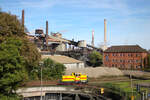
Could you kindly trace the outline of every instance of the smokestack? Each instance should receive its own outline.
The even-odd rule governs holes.
[[[48,21],[46,21],[46,36],[48,36]]]
[[[94,30],[92,30],[92,43],[91,43],[93,47],[94,45]]]
[[[22,10],[22,25],[24,28],[24,10]]]
[[[48,21],[46,21],[46,44],[48,47]]]
[[[107,31],[106,23],[106,19],[104,19],[104,43],[108,42],[106,40],[106,29]]]

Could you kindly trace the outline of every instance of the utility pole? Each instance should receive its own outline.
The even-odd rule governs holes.
[[[133,67],[131,63],[131,69],[130,76],[131,87],[132,97],[131,95],[131,100],[134,100],[133,91],[133,84],[132,75],[133,71],[132,73],[133,69],[132,68]]]
[[[42,81],[42,69],[43,63],[41,61],[40,65],[41,69],[41,100],[42,100],[42,91],[43,93],[42,88],[42,84],[43,86]]]

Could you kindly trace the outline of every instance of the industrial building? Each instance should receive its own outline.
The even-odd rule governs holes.
[[[138,45],[123,45],[119,46],[112,46],[105,50],[103,54],[103,63],[105,66],[112,67],[116,67],[122,69],[141,69],[147,66],[147,58],[148,52],[144,49],[142,48]]]
[[[59,63],[63,64],[66,68],[67,69],[71,69],[80,68],[84,68],[84,62],[77,60],[76,59],[65,56],[57,55],[42,55],[42,59],[50,58],[52,60]]]

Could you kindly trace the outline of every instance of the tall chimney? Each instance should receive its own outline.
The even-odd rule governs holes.
[[[107,42],[106,37],[106,29],[107,31],[106,23],[106,19],[104,19],[104,43],[106,43]]]
[[[46,44],[48,47],[48,21],[46,21]]]
[[[22,25],[24,28],[24,10],[22,10]]]
[[[94,30],[92,30],[92,43],[91,43],[93,47],[94,45]]]

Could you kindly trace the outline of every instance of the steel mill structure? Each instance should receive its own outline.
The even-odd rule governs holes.
[[[63,55],[75,58],[76,59],[84,61],[85,64],[87,60],[87,57],[91,52],[96,50],[97,51],[101,53],[102,55],[103,50],[94,46],[94,29],[92,32],[92,45],[88,44],[87,44],[85,40],[74,41],[74,39],[70,40],[72,39],[67,39],[62,37],[62,34],[58,32],[56,33],[51,32],[49,35],[48,25],[48,21],[46,21],[46,34],[45,34],[43,29],[36,29],[35,31],[35,35],[27,34],[27,36],[26,36],[30,41],[36,45],[39,51],[42,55],[52,55],[56,54]],[[24,21],[25,17],[24,12],[24,10],[22,10],[22,24],[25,29]]]

